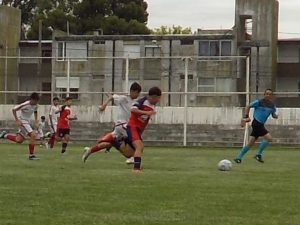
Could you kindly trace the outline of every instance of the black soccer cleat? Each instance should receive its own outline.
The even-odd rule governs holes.
[[[39,160],[39,158],[34,155],[29,155],[28,159],[31,160]]]
[[[243,161],[240,159],[235,158],[234,161],[239,164]]]
[[[2,131],[0,134],[0,138],[4,138],[7,133],[6,131]]]
[[[106,148],[105,153],[110,153],[111,147],[107,147],[109,148]]]
[[[262,157],[262,155],[255,155],[254,157],[258,162],[263,163],[264,163],[264,161]]]

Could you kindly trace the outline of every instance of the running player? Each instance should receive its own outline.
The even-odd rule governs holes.
[[[54,147],[55,139],[56,134],[57,130],[58,117],[59,115],[58,113],[60,108],[59,107],[59,99],[58,97],[54,97],[53,99],[53,103],[50,107],[49,114],[49,119],[50,131],[50,135],[51,135],[49,140],[48,141],[49,148],[52,149]]]
[[[70,121],[73,120],[77,120],[77,118],[75,114],[73,114],[71,109],[72,99],[71,97],[67,97],[65,101],[65,105],[61,106],[58,112],[56,112],[60,114],[59,117],[57,127],[56,140],[60,141],[61,139],[62,143],[62,148],[61,152],[62,154],[66,152],[66,150],[68,143],[70,139]]]
[[[114,100],[114,102],[118,107],[118,114],[117,119],[114,125],[114,130],[111,132],[99,138],[97,142],[94,146],[90,147],[86,147],[82,160],[85,162],[90,155],[103,149],[111,148],[113,140],[121,140],[127,137],[126,129],[126,125],[130,116],[131,111],[131,107],[135,99],[137,99],[141,91],[141,87],[138,83],[134,82],[131,86],[129,95],[117,95],[115,94],[110,96],[99,108],[101,112],[105,110],[107,105],[110,101]],[[133,158],[128,158],[125,163],[133,163]]]
[[[234,160],[237,163],[241,163],[243,157],[249,150],[254,144],[259,137],[263,137],[264,138],[260,144],[258,148],[254,157],[259,163],[264,163],[262,156],[264,150],[269,144],[273,140],[271,135],[264,125],[270,115],[277,120],[278,116],[276,113],[276,108],[274,104],[271,100],[273,96],[273,91],[270,89],[266,89],[264,93],[264,98],[259,100],[254,101],[245,107],[245,115],[241,124],[243,127],[246,123],[251,121],[249,117],[250,108],[254,108],[254,112],[252,124],[252,132],[250,136],[250,140],[248,144],[242,148]]]
[[[157,87],[153,87],[148,91],[148,96],[138,99],[133,105],[131,109],[131,113],[126,129],[127,133],[127,137],[125,141],[119,140],[114,140],[111,144],[119,150],[121,154],[128,158],[134,156],[134,163],[133,172],[141,172],[141,159],[144,147],[141,135],[148,124],[151,117],[156,114],[155,105],[160,101],[161,95],[161,90]]]
[[[18,143],[22,143],[25,139],[26,135],[30,137],[29,144],[29,160],[38,160],[39,158],[34,155],[36,137],[36,133],[30,124],[32,115],[34,114],[34,125],[36,129],[38,125],[38,113],[37,113],[39,97],[38,93],[33,92],[30,96],[29,100],[22,103],[14,107],[12,110],[13,115],[16,122],[16,124],[19,128],[19,130],[16,134],[12,134],[8,133],[5,131],[1,132],[0,137]],[[16,113],[20,111],[19,115]]]
[[[148,124],[151,117],[156,114],[155,105],[160,101],[161,95],[161,90],[157,87],[153,87],[149,89],[148,96],[140,98],[138,101],[133,104],[131,111],[131,115],[128,122],[127,129],[128,139],[127,137],[127,142],[134,150],[133,154],[134,158],[134,165],[133,170],[139,172],[141,169],[141,162],[144,145],[142,139],[142,134]]]

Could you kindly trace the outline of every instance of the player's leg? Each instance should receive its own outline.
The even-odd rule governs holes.
[[[143,142],[141,141],[143,140],[135,140],[137,141],[133,141],[133,143],[132,143],[135,149],[134,156],[134,165],[133,170],[138,171],[142,170],[141,169],[141,163],[142,157],[144,146]]]
[[[114,145],[112,143],[115,139],[113,132],[109,132],[111,133],[108,133],[98,139],[96,144],[90,147],[85,147],[84,149],[84,153],[82,157],[83,162],[87,162],[86,161],[91,154],[98,152],[104,149],[110,148]]]
[[[2,131],[0,134],[0,138],[5,139],[18,143],[22,143],[24,141],[24,137],[23,136],[19,134],[7,133],[6,131]]]
[[[36,136],[37,136],[35,132],[34,131],[30,131],[32,132],[28,133],[29,138],[30,137],[28,146],[29,152],[29,160],[37,160],[40,159],[36,157],[34,153],[35,149]]]
[[[269,144],[272,140],[272,137],[270,133],[268,133],[262,137],[264,137],[264,138],[261,142],[256,152],[255,159],[259,162],[264,163],[264,161],[262,157],[263,152],[265,149]]]
[[[234,160],[237,163],[241,163],[241,161],[243,157],[250,149],[255,143],[257,139],[257,137],[251,136],[250,137],[249,143],[242,148],[239,152]]]
[[[51,126],[50,131],[51,135],[49,140],[48,141],[48,145],[50,149],[53,149],[55,143],[57,130],[57,126],[55,124],[53,128]]]
[[[141,169],[141,159],[143,151],[144,146],[142,141],[141,134],[142,133],[140,129],[136,127],[127,126],[127,134],[129,143],[132,143],[132,146],[135,150],[133,157],[134,155],[134,166],[133,170],[138,171],[142,170]]]
[[[70,137],[69,133],[70,133],[69,129],[64,129],[64,135],[62,139],[62,147],[61,152],[62,154],[66,152],[67,146],[70,139]]]

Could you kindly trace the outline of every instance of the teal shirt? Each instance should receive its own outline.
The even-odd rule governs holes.
[[[253,114],[254,119],[263,124],[265,124],[265,123],[270,115],[276,112],[276,107],[274,103],[270,101],[262,99],[258,100],[256,100],[250,103],[250,108],[254,108],[254,116]]]

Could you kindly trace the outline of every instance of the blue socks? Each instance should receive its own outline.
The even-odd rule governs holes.
[[[250,149],[248,145],[247,145],[243,147],[240,151],[236,158],[236,159],[240,159],[241,161],[242,158],[249,150]]]
[[[256,152],[256,155],[262,155],[262,154],[264,150],[269,144],[269,142],[268,141],[264,139],[260,144],[259,147]]]
[[[260,144],[256,152],[256,155],[260,155],[261,156],[265,148],[269,145],[269,141],[268,141],[264,139]],[[250,149],[248,145],[247,145],[243,147],[238,154],[236,158],[237,159],[241,160],[243,157],[249,150]]]

